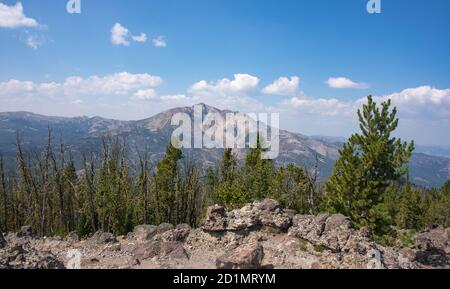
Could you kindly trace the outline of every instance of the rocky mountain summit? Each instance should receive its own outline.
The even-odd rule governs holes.
[[[85,240],[79,240],[77,233],[71,233],[65,238],[35,238],[30,227],[24,226],[19,233],[0,234],[0,268],[11,268],[15,269],[28,268],[34,269],[65,268],[124,268],[147,269],[182,268],[228,269],[283,268],[308,269],[337,268],[387,269],[440,268],[450,268],[450,245],[449,241],[450,229],[435,228],[414,235],[415,244],[408,247],[384,247],[374,242],[367,229],[355,229],[349,219],[342,215],[323,214],[316,216],[298,215],[293,211],[283,209],[276,201],[269,199],[249,204],[240,209],[227,212],[223,207],[215,206],[209,207],[204,221],[197,230],[183,224],[176,226],[169,224],[138,226],[126,236],[115,236],[110,233],[100,231]]]

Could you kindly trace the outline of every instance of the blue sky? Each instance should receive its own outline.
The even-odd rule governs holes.
[[[67,0],[23,0],[20,15],[12,13],[18,1],[0,0],[0,9],[8,18],[0,19],[0,111],[23,110],[55,115],[95,115],[123,119],[136,119],[148,117],[164,109],[203,102],[223,108],[245,111],[266,111],[281,112],[281,127],[307,134],[348,135],[357,128],[355,111],[365,96],[372,93],[380,100],[391,98],[399,108],[401,120],[399,136],[426,144],[450,145],[450,0],[382,0],[382,14],[369,14],[366,10],[367,0],[307,0],[263,0],[191,0],[81,0],[82,14],[67,14],[66,9]],[[114,42],[113,27],[117,24],[115,32],[122,32]],[[147,39],[132,40],[144,33]],[[159,47],[154,46],[159,39]]]

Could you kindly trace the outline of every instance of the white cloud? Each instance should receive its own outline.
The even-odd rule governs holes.
[[[35,19],[26,17],[24,13],[22,4],[19,2],[12,6],[8,6],[0,2],[0,28],[8,28],[29,27],[36,27],[40,25]]]
[[[111,29],[111,40],[112,44],[116,45],[129,46],[131,42],[132,41],[136,42],[145,43],[146,42],[148,38],[146,34],[142,33],[138,35],[132,35],[129,30],[129,29],[125,27],[121,24],[120,23],[116,23]]]
[[[407,118],[438,119],[443,119],[450,120],[450,89],[439,89],[429,86],[422,86],[414,88],[409,88],[399,92],[375,98],[378,102],[384,101],[391,98],[393,104],[399,107],[399,114]]]
[[[300,91],[299,87],[300,85],[300,79],[298,76],[294,76],[289,79],[288,77],[281,77],[268,86],[261,91],[265,94],[277,95],[288,96],[293,96],[297,95]]]
[[[139,90],[134,94],[132,99],[137,100],[154,100],[158,98],[157,91],[156,93],[155,89],[142,89],[144,90]]]
[[[159,36],[151,41],[153,42],[153,43],[155,47],[162,48],[166,47],[167,45],[167,43],[164,37],[163,36]]]
[[[400,118],[410,119],[435,120],[450,120],[450,89],[439,89],[428,86],[420,86],[422,87],[409,88],[396,93],[382,96],[374,96],[374,100],[379,103],[391,99],[394,106],[398,108]],[[295,110],[298,112],[313,114],[318,114],[326,116],[355,116],[357,109],[361,107],[368,100],[364,97],[354,101],[341,101],[337,99],[305,99],[297,97],[290,98],[281,102],[281,107]]]
[[[137,42],[141,42],[143,43],[147,41],[147,35],[145,33],[141,33],[141,34],[136,36],[132,36],[132,39]]]
[[[24,97],[28,96],[39,97],[65,97],[72,98],[80,96],[97,96],[101,95],[108,96],[126,96],[134,93],[140,90],[144,90],[154,88],[160,85],[163,81],[160,77],[147,74],[133,74],[126,72],[122,72],[101,77],[97,76],[91,76],[88,78],[83,78],[76,76],[69,77],[63,82],[59,83],[55,82],[41,83],[36,83],[29,81],[12,80],[0,83],[0,98],[12,96]]]
[[[129,30],[123,26],[119,23],[117,23],[112,27],[111,32],[111,40],[114,45],[119,45],[128,46],[131,44],[130,43],[127,39],[129,36]]]
[[[226,96],[240,96],[249,95],[255,93],[260,82],[259,78],[252,76],[248,74],[235,74],[233,81],[226,78],[216,81],[212,82],[208,82],[204,80],[198,82],[191,86],[189,92],[194,95],[205,96],[223,97]]]
[[[79,77],[74,75],[60,82],[47,81],[40,83],[29,81],[11,80],[0,83],[0,95],[1,111],[12,111],[25,110],[50,115],[78,116],[82,115],[99,116],[121,119],[143,119],[170,108],[188,106],[198,103],[205,103],[219,108],[247,112],[280,112],[284,128],[308,134],[348,135],[358,129],[356,111],[366,102],[366,98],[344,101],[335,98],[329,99],[322,98],[316,99],[303,97],[299,94],[281,101],[278,105],[270,106],[257,100],[261,92],[259,78],[248,74],[237,74],[231,79],[224,78],[214,81],[203,80],[193,84],[187,91],[160,95],[157,90],[163,81],[160,77],[147,74],[135,74],[124,72],[101,76]],[[443,138],[449,143],[450,139],[442,134],[447,131],[450,123],[450,88],[440,89],[429,85],[406,89],[390,94],[373,97],[378,104],[387,99],[392,99],[393,105],[397,106],[401,123],[398,133],[404,138],[413,138],[422,142],[439,142]],[[273,87],[296,87],[292,86],[274,85]],[[286,83],[294,82],[291,77]],[[426,133],[421,132],[429,127]],[[285,83],[274,81],[279,84]]]
[[[169,95],[161,96],[161,100],[166,101],[179,101],[186,100],[189,98],[186,95],[182,94],[179,94],[175,95]]]
[[[331,77],[325,82],[327,83],[329,87],[337,89],[366,89],[370,87],[368,84],[364,83],[358,83],[351,80],[345,77]]]
[[[281,106],[289,109],[293,109],[299,112],[310,114],[316,114],[326,116],[349,116],[353,115],[356,111],[353,104],[351,103],[342,102],[336,99],[304,99],[297,97],[293,97],[293,98],[285,100],[281,102]]]

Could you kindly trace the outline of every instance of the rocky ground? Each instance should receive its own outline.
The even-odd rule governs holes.
[[[368,231],[364,229],[356,230],[349,219],[342,215],[333,215],[325,214],[317,216],[296,215],[293,211],[283,209],[275,200],[264,201],[246,205],[243,209],[227,212],[221,206],[208,207],[207,216],[199,229],[192,229],[187,225],[179,225],[175,227],[169,224],[137,226],[128,236],[115,236],[109,233],[99,231],[86,240],[80,240],[74,232],[64,238],[34,238],[30,227],[23,227],[19,233],[0,234],[0,269],[15,269],[91,268],[95,269],[110,268],[161,269],[166,268],[198,268],[202,269],[223,268],[288,268],[304,269],[337,268],[386,268],[390,269],[407,268],[450,268],[450,248],[449,237],[450,229],[436,228],[414,235],[415,244],[408,247],[384,247],[373,242]]]

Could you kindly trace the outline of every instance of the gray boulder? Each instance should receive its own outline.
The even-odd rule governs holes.
[[[5,269],[64,269],[65,267],[63,263],[50,252],[42,252],[37,250],[33,248],[28,248],[26,251],[22,245],[16,245],[3,252],[0,256],[0,268]]]
[[[450,253],[450,243],[448,237],[448,231],[441,228],[436,228],[434,229],[427,230],[416,235],[416,248],[420,250],[429,251],[434,249],[439,250]]]
[[[258,242],[254,242],[252,243],[240,246],[230,252],[223,255],[216,259],[216,267],[219,269],[256,269],[261,268],[261,264],[264,257],[264,250],[262,245]]]
[[[183,242],[188,236],[190,234],[191,228],[189,225],[185,224],[181,224],[174,227],[176,228],[168,231],[167,231],[160,235],[161,240],[168,242],[176,241]]]
[[[76,243],[80,241],[78,240],[80,240],[78,235],[77,232],[74,231],[69,233],[68,234],[66,237],[67,242],[72,243]]]
[[[206,219],[202,224],[201,228],[207,232],[223,232],[228,231],[235,232],[258,229],[263,226],[275,228],[281,231],[286,231],[292,224],[292,214],[285,213],[282,207],[276,200],[266,199],[260,202],[256,202],[252,204],[248,204],[240,209],[234,210],[227,213],[223,207],[217,206],[208,207]]]
[[[224,207],[216,205],[217,206],[214,206],[208,207],[207,211],[206,218],[202,223],[201,227],[204,231],[211,232],[221,232],[226,231],[227,225],[226,212]]]
[[[33,235],[32,227],[28,225],[24,226],[22,226],[19,233],[19,237],[32,237]]]
[[[133,231],[133,237],[139,241],[144,241],[151,240],[157,233],[158,228],[157,226],[149,225],[138,225],[140,226],[136,226]]]
[[[91,240],[98,245],[101,245],[114,243],[118,242],[114,234],[102,231],[103,230],[98,230],[91,238]]]
[[[350,219],[340,214],[331,215],[329,214],[322,214],[318,216],[312,216],[296,215],[293,220],[293,225],[289,230],[289,235],[306,240],[314,245],[323,247],[335,253],[338,253],[342,251],[359,251],[363,254],[366,254],[366,250],[370,248],[370,239],[368,238],[366,230],[359,232],[353,228]],[[366,244],[365,248],[358,248]]]
[[[160,224],[157,228],[157,234],[162,234],[170,230],[174,229],[174,226],[171,224],[167,223],[164,223]]]

